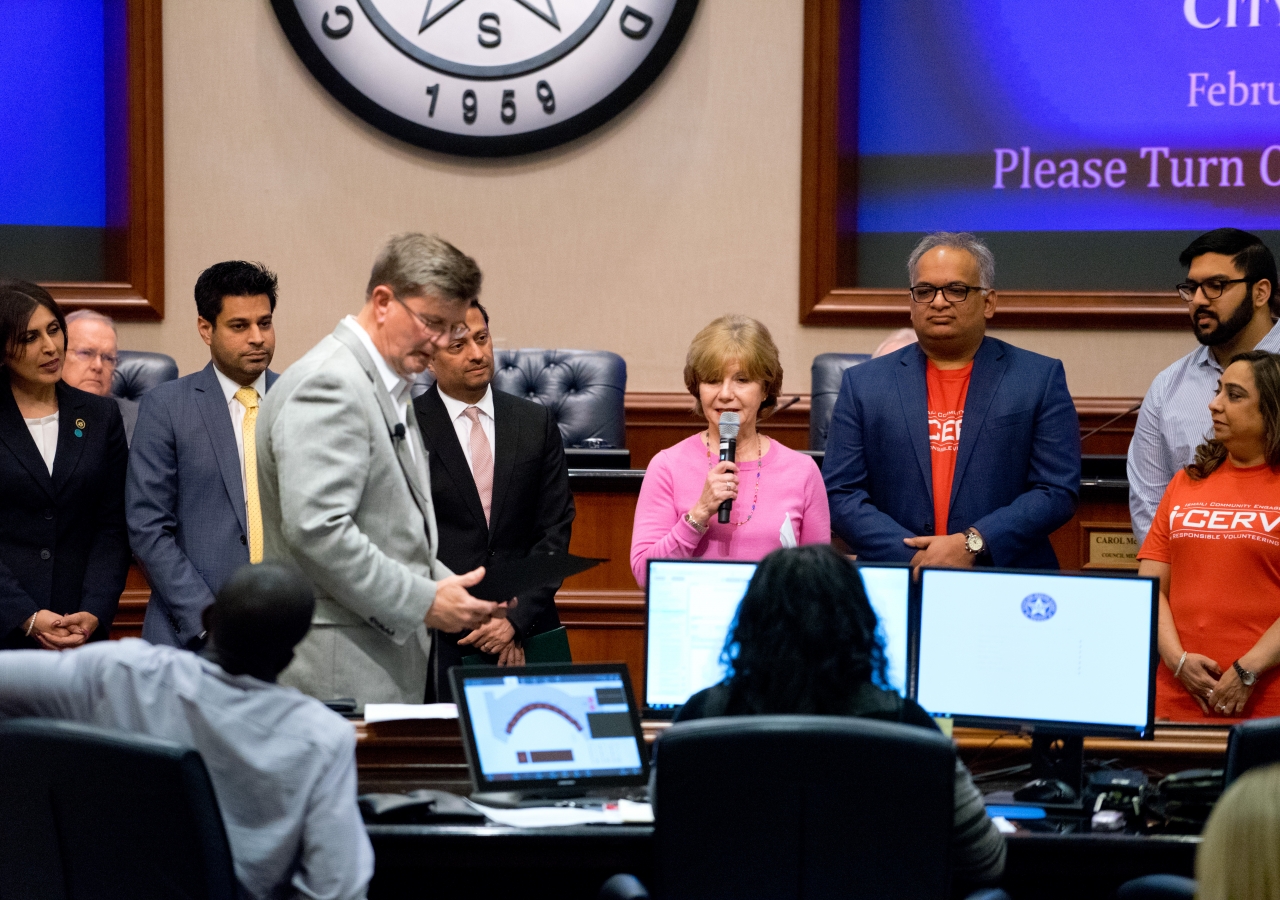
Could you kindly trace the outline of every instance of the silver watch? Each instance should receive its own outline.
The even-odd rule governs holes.
[[[982,553],[986,548],[985,541],[975,528],[971,527],[964,532],[966,548],[970,553],[976,556]]]
[[[1240,679],[1241,683],[1247,686],[1253,686],[1257,680],[1257,674],[1243,668],[1238,660],[1231,663]]]

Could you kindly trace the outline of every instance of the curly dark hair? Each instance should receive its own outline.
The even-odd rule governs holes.
[[[1265,429],[1265,460],[1272,469],[1280,468],[1280,356],[1263,351],[1254,350],[1235,354],[1228,363],[1227,367],[1237,362],[1248,362],[1253,372],[1258,398],[1258,402]],[[1196,448],[1194,461],[1185,467],[1186,474],[1194,480],[1202,480],[1216,470],[1227,458],[1227,450],[1221,441],[1209,436],[1204,442]]]
[[[750,714],[843,714],[861,685],[871,680],[880,686],[888,686],[883,639],[855,565],[828,545],[811,545],[772,552],[759,564],[740,606],[722,653],[722,661],[729,667],[729,689]]]

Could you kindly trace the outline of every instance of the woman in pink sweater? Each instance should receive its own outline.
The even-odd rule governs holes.
[[[705,417],[708,428],[657,454],[648,466],[637,503],[631,547],[631,567],[640,586],[645,585],[648,559],[699,558],[756,561],[780,547],[830,542],[830,518],[824,483],[814,460],[758,433],[757,425],[775,409],[783,375],[776,346],[764,324],[745,316],[728,314],[714,321],[695,336],[688,352],[684,375],[686,386],[695,400],[695,412]],[[719,461],[719,417],[728,411],[740,415],[736,463]],[[734,500],[729,524],[720,524],[716,513],[725,499]]]

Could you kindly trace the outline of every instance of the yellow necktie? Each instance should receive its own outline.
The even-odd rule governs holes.
[[[246,491],[246,514],[250,563],[262,563],[264,550],[262,517],[259,494],[256,453],[256,420],[258,412],[258,394],[253,387],[241,387],[234,396],[245,408],[242,430]]]

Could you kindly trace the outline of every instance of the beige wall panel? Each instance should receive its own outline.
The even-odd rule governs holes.
[[[170,352],[186,374],[208,361],[195,330],[191,287],[202,267],[225,258],[261,259],[281,275],[276,370],[286,367],[360,304],[367,272],[381,240],[398,229],[435,230],[478,259],[486,275],[483,297],[492,312],[499,347],[553,346],[612,349],[627,358],[632,391],[680,390],[684,350],[697,329],[723,311],[745,312],[767,322],[780,345],[790,391],[807,391],[810,358],[823,351],[871,351],[889,329],[802,328],[797,322],[803,4],[797,0],[704,0],[682,48],[647,94],[612,123],[570,146],[515,161],[464,161],[415,149],[373,130],[331,98],[298,61],[265,0],[176,1],[164,3],[167,318],[162,322],[121,325],[122,346]],[[1190,348],[1186,334],[1018,331],[1004,335],[1022,346],[1064,358],[1072,392],[1078,395],[1141,395],[1155,372]]]

